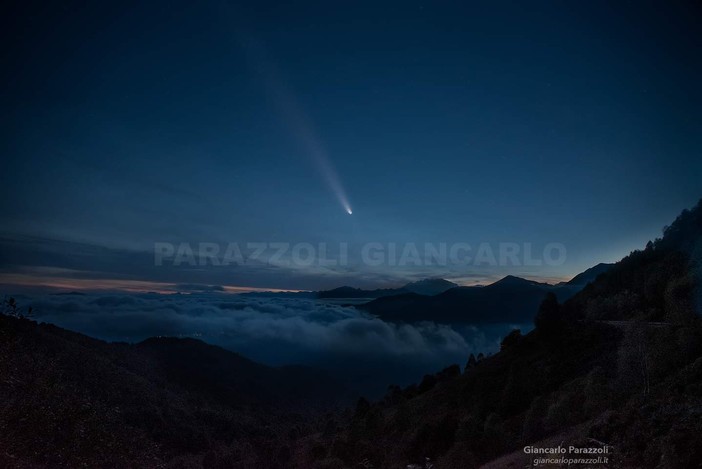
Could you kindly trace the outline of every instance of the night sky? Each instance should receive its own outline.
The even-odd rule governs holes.
[[[443,276],[462,284],[485,283],[508,273],[552,281],[567,278],[599,262],[613,262],[659,235],[663,227],[702,196],[702,37],[700,4],[630,2],[384,2],[66,2],[21,3],[4,10],[2,90],[2,204],[0,284],[159,290],[166,284],[200,284],[279,289],[315,289],[343,285],[386,286],[424,277]],[[500,266],[285,266],[264,262],[232,267],[155,267],[153,244],[157,243],[234,242],[337,243],[532,243],[536,248],[552,241],[568,248],[565,264],[550,267]]]

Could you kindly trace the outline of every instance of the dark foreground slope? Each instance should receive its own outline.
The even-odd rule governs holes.
[[[349,424],[332,435],[314,435],[306,438],[307,449],[299,453],[307,467],[368,467],[383,468],[428,467],[427,457],[435,468],[528,467],[534,459],[522,451],[528,445],[551,447],[561,444],[583,447],[610,447],[608,467],[647,467],[678,468],[699,467],[702,460],[702,328],[699,315],[699,258],[702,246],[702,204],[694,209],[683,213],[664,233],[664,237],[641,251],[634,252],[562,306],[553,295],[544,300],[535,319],[536,329],[526,336],[512,334],[503,341],[502,352],[481,360],[471,360],[462,374],[456,366],[424,379],[421,384],[404,389],[391,386],[385,399],[373,404],[361,399]]]
[[[295,436],[308,431],[321,411],[338,405],[345,395],[342,389],[321,373],[301,367],[271,368],[255,363],[236,354],[195,340],[163,338],[150,339],[138,345],[110,344],[52,326],[0,315],[0,467],[200,467],[220,464],[224,467],[285,467]]]

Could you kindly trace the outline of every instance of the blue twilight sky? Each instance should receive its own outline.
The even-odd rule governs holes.
[[[549,280],[569,277],[601,261],[614,261],[653,238],[684,208],[692,206],[702,194],[701,8],[697,2],[331,2],[64,2],[18,2],[5,11],[2,87],[2,206],[0,283],[8,284],[159,289],[158,284],[181,283],[288,289],[389,285],[427,276],[443,276],[465,284],[488,281],[508,273]],[[531,244],[537,253],[548,243],[560,243],[568,250],[565,262],[556,266],[473,265],[369,266],[355,261],[336,267],[277,264],[266,259],[243,266],[154,266],[154,247],[154,243],[327,243],[332,251],[342,242],[357,250],[366,243],[451,243]]]

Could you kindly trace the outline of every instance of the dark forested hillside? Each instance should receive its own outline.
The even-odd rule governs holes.
[[[110,344],[52,326],[18,318],[0,315],[0,467],[214,467],[286,467],[290,446],[298,435],[311,431],[324,410],[345,403],[345,391],[322,373],[301,367],[270,368],[248,360],[234,353],[191,339],[154,338],[136,345]]]
[[[607,263],[600,263],[584,271],[577,275],[567,282],[564,283],[571,285],[586,285],[591,282],[595,280],[598,276],[606,272],[611,268],[613,264]]]
[[[462,373],[455,367],[425,377],[420,384],[403,389],[391,385],[385,398],[378,402],[359,401],[352,421],[334,435],[314,435],[307,438],[306,464],[310,467],[351,467],[358,465],[387,468],[422,467],[448,468],[493,467],[526,467],[533,459],[521,450],[526,445],[555,446],[559,445],[610,447],[610,467],[657,467],[676,468],[699,467],[702,456],[702,327],[699,314],[699,262],[702,245],[702,202],[664,229],[664,236],[622,260],[561,306],[552,292],[543,301],[535,318],[536,329],[524,337],[516,331],[505,338],[500,353],[490,357],[470,357]]]

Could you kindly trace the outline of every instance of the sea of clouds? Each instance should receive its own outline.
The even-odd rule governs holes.
[[[302,364],[322,367],[356,385],[360,389],[385,389],[390,383],[405,384],[418,381],[423,374],[437,371],[453,363],[464,365],[470,353],[489,352],[498,348],[499,340],[514,326],[505,324],[489,328],[461,327],[425,322],[414,324],[397,324],[386,322],[354,308],[300,298],[269,298],[208,292],[191,294],[51,294],[19,298],[19,302],[33,308],[35,320],[50,323],[108,341],[137,342],[152,336],[168,336],[197,338],[242,354],[254,360],[275,366],[291,364]]]

